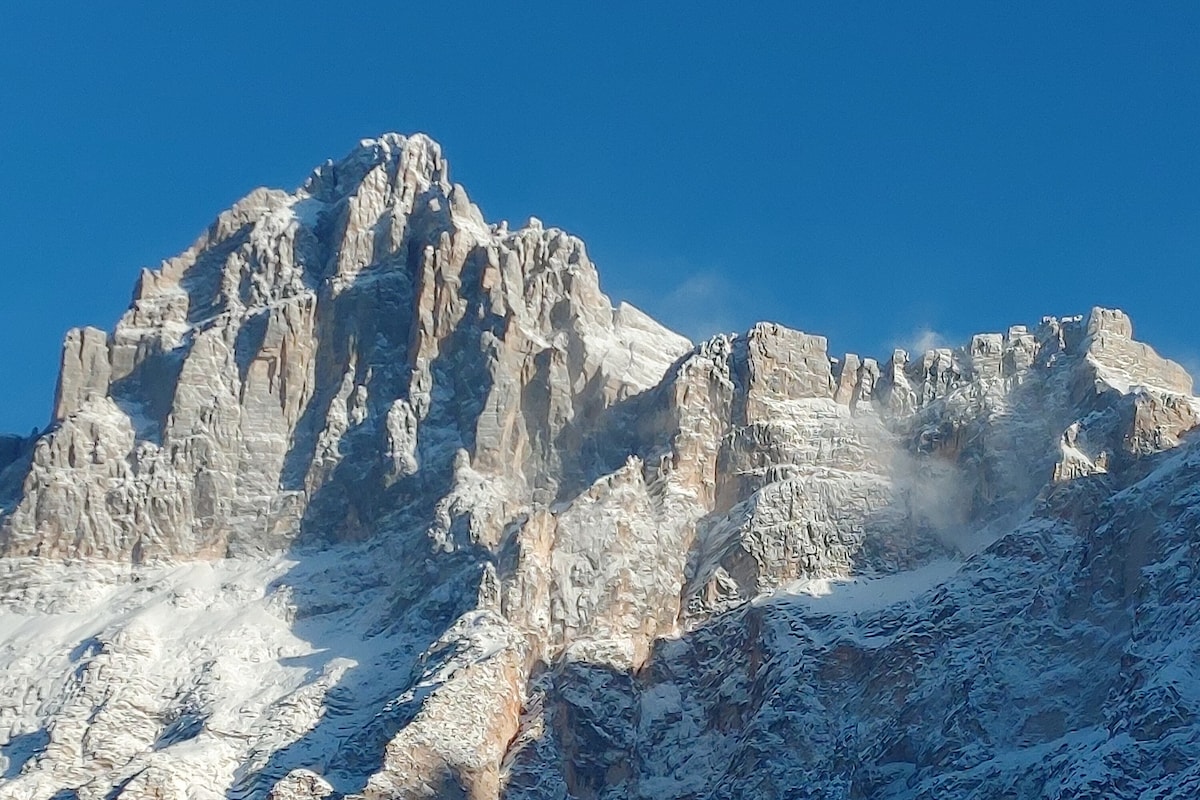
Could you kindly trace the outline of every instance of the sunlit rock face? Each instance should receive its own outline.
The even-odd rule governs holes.
[[[64,345],[54,430],[38,442],[19,504],[3,526],[6,553],[141,561],[160,556],[209,557],[280,549],[308,528],[326,543],[368,537],[379,516],[411,502],[434,505],[453,477],[456,450],[467,450],[472,466],[505,483],[507,497],[553,496],[563,475],[578,470],[576,444],[608,406],[649,387],[690,345],[628,306],[611,307],[581,241],[535,222],[517,232],[487,226],[460,186],[452,185],[439,146],[424,137],[389,136],[364,144],[341,163],[324,165],[294,194],[259,189],[221,216],[187,252],[142,275],[132,305],[111,335],[92,329],[71,331]]]
[[[1200,515],[1199,403],[1184,370],[1135,340],[1128,316],[1106,309],[975,336],[961,346],[878,358],[830,352],[826,339],[769,323],[693,345],[628,305],[609,302],[581,240],[532,220],[521,230],[486,223],[428,137],[387,134],[322,167],[295,193],[258,189],[219,217],[189,250],[140,276],[131,306],[114,331],[72,330],[65,339],[52,426],[28,438],[0,436],[0,796],[18,798],[694,798],[1189,797],[1200,794],[1197,542]]]

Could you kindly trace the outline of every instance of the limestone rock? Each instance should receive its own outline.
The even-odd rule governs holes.
[[[54,415],[56,420],[61,420],[80,409],[86,403],[107,396],[111,378],[111,371],[108,335],[94,327],[70,330],[64,343]]]
[[[27,477],[21,503],[4,521],[0,542],[5,553],[52,553],[138,559],[276,550],[309,528],[326,541],[362,536],[382,507],[377,498],[434,490],[447,477],[453,452],[465,446],[477,466],[522,492],[535,489],[553,496],[561,473],[575,468],[573,448],[606,407],[653,384],[689,344],[628,306],[611,308],[580,240],[540,224],[514,233],[488,227],[461,187],[450,183],[440,147],[427,138],[390,135],[363,144],[339,163],[322,166],[296,194],[259,189],[223,214],[185,253],[142,275],[131,307],[111,336],[90,328],[69,333],[64,350],[54,427]]]
[[[67,334],[52,427],[30,438],[0,437],[0,791],[6,799],[529,798],[1196,796],[1200,709],[1191,672],[1199,650],[1194,534],[1200,515],[1200,403],[1184,370],[1137,341],[1125,314],[1107,309],[974,336],[960,347],[831,360],[825,338],[768,323],[692,345],[629,305],[609,302],[581,240],[532,218],[522,229],[487,224],[430,138],[387,134],[318,169],[296,193],[258,189],[220,215],[187,251],[140,275],[131,306],[111,334],[85,328]]]

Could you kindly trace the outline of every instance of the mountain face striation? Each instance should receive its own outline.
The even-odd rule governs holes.
[[[1200,440],[1188,434],[1200,420],[1190,376],[1137,340],[1124,313],[1107,309],[976,336],[961,346],[875,359],[829,352],[826,339],[767,323],[694,345],[630,306],[610,304],[581,240],[532,220],[521,230],[486,223],[428,137],[388,134],[318,168],[296,193],[258,189],[220,216],[187,251],[140,275],[131,305],[114,330],[78,329],[66,335],[52,426],[31,438],[0,436],[0,797],[21,800],[428,798],[595,800],[599,798],[1194,798],[1200,795]]]

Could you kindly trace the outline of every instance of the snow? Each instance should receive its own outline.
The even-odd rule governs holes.
[[[328,209],[328,205],[314,198],[305,196],[296,196],[290,207],[290,211],[294,219],[298,221],[303,227],[314,229],[318,223],[320,214]]]
[[[740,374],[734,338],[718,336],[697,348],[626,303],[610,308],[580,242],[533,219],[522,232],[488,226],[458,187],[449,193],[437,146],[425,137],[386,136],[361,145],[390,154],[404,146],[439,212],[451,209],[455,250],[480,244],[500,260],[515,255],[538,300],[508,296],[509,334],[568,363],[562,388],[576,417],[551,431],[557,407],[502,405],[503,416],[534,445],[584,434],[617,438],[616,460],[547,507],[553,475],[532,494],[522,470],[496,470],[461,450],[470,404],[435,409],[454,422],[424,428],[417,448],[413,407],[377,397],[399,417],[384,463],[456,453],[448,492],[424,497],[435,512],[416,526],[381,513],[372,542],[212,562],[126,566],[29,558],[0,560],[0,777],[4,800],[42,800],[79,786],[81,800],[112,797],[260,798],[286,774],[318,776],[340,795],[401,796],[406,791],[370,780],[433,779],[433,761],[480,775],[502,763],[518,739],[537,751],[538,786],[570,762],[580,776],[594,755],[613,792],[700,797],[748,765],[755,781],[802,782],[811,767],[833,795],[846,762],[881,770],[874,795],[968,796],[1000,778],[1014,782],[1055,757],[1062,795],[1144,769],[1104,762],[1142,746],[1164,765],[1153,730],[1173,713],[1200,718],[1193,600],[1197,446],[1181,448],[1109,501],[1094,528],[1087,513],[1035,516],[1044,476],[1057,458],[1096,467],[1084,450],[1116,432],[1114,394],[1182,383],[1174,367],[1123,336],[1100,336],[1086,356],[1064,351],[1017,374],[970,377],[947,348],[930,351],[933,366],[955,368],[948,382],[901,374],[889,377],[898,405],[841,405],[828,396],[824,339],[804,336]],[[230,297],[221,314],[188,327],[177,313],[183,290],[127,316],[116,336],[125,345],[184,340],[185,332],[216,324],[234,342],[236,323],[286,304],[316,300],[291,249],[333,208],[308,195],[257,192],[221,220],[255,217],[250,246],[212,276],[241,287],[250,264],[251,309]],[[88,403],[65,424],[106,465],[155,431],[144,407],[105,398]],[[346,229],[366,245],[406,211],[375,152],[352,154],[344,187],[374,175]],[[360,365],[352,360],[330,408],[332,453],[351,424],[370,434],[366,383],[352,386]],[[333,289],[379,290],[402,274],[398,260],[370,263],[371,246],[344,261],[359,273],[328,278]],[[678,432],[604,429],[614,403],[646,390],[649,424]],[[241,499],[254,509],[287,500],[274,480],[249,478]],[[985,341],[1024,359],[1035,338],[1019,326]],[[938,446],[948,430],[956,443],[935,454],[914,451],[909,422]],[[538,309],[571,302],[571,324],[546,323]],[[437,289],[452,306],[463,273],[445,272]],[[111,457],[83,427],[89,422],[122,447]],[[172,495],[156,487],[138,513],[151,514]],[[68,487],[79,483],[73,456],[55,477]],[[103,508],[110,478],[103,476],[87,507]],[[1079,448],[1060,444],[1067,425],[1085,431]],[[751,339],[773,349],[773,326],[759,326]],[[439,476],[413,483],[417,492],[446,490]],[[1079,381],[1101,393],[1079,408]],[[514,450],[506,434],[494,440],[503,460]],[[300,428],[246,439],[284,441]],[[498,300],[489,281],[473,299]],[[546,702],[525,703],[537,682]],[[690,350],[692,354],[667,381],[662,376]],[[414,365],[428,378],[427,350]]]
[[[908,602],[943,583],[957,572],[962,562],[954,560],[939,560],[915,569],[878,577],[854,576],[842,578],[818,578],[795,581],[780,592],[761,598],[756,602],[787,596],[805,604],[815,614],[847,615],[877,610],[899,603]]]
[[[275,752],[313,731],[326,713],[326,697],[334,685],[353,692],[348,675],[360,666],[386,661],[399,648],[412,647],[404,632],[370,638],[370,619],[385,610],[367,596],[333,611],[297,621],[296,591],[335,598],[344,591],[357,592],[346,576],[365,571],[370,555],[363,549],[345,548],[297,559],[289,556],[133,568],[97,563],[56,563],[38,559],[11,559],[0,563],[0,743],[21,741],[48,730],[46,747],[20,755],[24,763],[0,762],[0,772],[17,777],[5,786],[5,799],[40,800],[71,779],[66,773],[78,759],[122,761],[183,776],[205,774],[209,782],[189,788],[187,797],[216,800],[237,778],[237,768],[256,752]],[[199,722],[183,741],[159,743],[179,713],[192,713]],[[367,706],[350,711],[349,727],[367,723],[353,714],[372,713]],[[483,658],[497,647],[484,638],[479,646]]]

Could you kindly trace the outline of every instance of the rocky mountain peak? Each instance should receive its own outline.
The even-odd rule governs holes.
[[[21,491],[25,499],[4,522],[6,551],[136,558],[227,553],[231,547],[276,548],[299,533],[306,514],[324,514],[322,529],[355,536],[372,512],[356,500],[359,488],[377,509],[373,492],[423,493],[397,485],[447,480],[456,448],[515,484],[551,493],[570,437],[580,437],[588,419],[628,394],[648,388],[689,344],[628,306],[612,308],[580,240],[537,223],[518,231],[489,227],[461,187],[451,185],[440,147],[427,137],[388,135],[364,142],[340,162],[323,164],[295,194],[259,188],[222,214],[188,250],[141,275],[132,304],[111,335],[94,329],[73,330],[65,340],[53,431],[39,441]],[[151,495],[171,497],[159,516],[142,513]],[[357,481],[329,480],[337,470],[358,472]]]
[[[295,193],[259,188],[219,216],[187,251],[140,275],[131,305],[113,330],[75,329],[65,338],[53,425],[29,438],[0,437],[0,673],[0,788],[15,798],[469,798],[1038,796],[1049,785],[1064,795],[1192,797],[1199,706],[1181,672],[1200,649],[1185,623],[1195,615],[1191,546],[1198,510],[1200,402],[1185,371],[1135,339],[1128,316],[1109,309],[976,335],[961,345],[880,358],[830,353],[826,338],[768,322],[692,345],[628,304],[611,304],[581,240],[532,218],[521,230],[486,223],[429,137],[385,134],[318,168]]]

